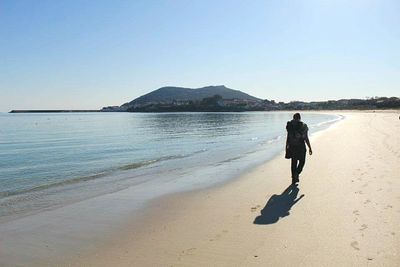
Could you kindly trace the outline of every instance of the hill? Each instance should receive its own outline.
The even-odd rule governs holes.
[[[191,101],[195,102],[200,101],[206,98],[213,97],[214,95],[218,95],[222,97],[222,99],[232,99],[252,101],[260,101],[262,100],[247,94],[241,91],[228,88],[223,85],[218,86],[210,86],[194,89],[190,88],[176,87],[163,87],[153,91],[149,93],[139,97],[119,107],[113,107],[119,111],[126,111],[133,108],[155,104],[169,104],[175,102],[187,102]]]

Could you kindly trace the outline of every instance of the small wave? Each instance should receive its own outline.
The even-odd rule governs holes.
[[[276,137],[272,139],[267,142],[269,144],[279,141],[282,137],[283,136],[280,135],[276,136]]]
[[[222,165],[222,164],[231,162],[242,158],[242,156],[234,156],[236,157],[229,158],[224,160],[217,163],[216,165]]]
[[[338,115],[336,118],[326,121],[311,125],[311,127],[320,127],[328,124],[332,124],[333,123],[341,120],[345,118],[344,117],[343,115]]]
[[[135,169],[149,165],[150,165],[159,161],[161,160],[154,159],[156,160],[151,160],[140,162],[128,164],[120,167],[117,169],[125,171],[126,170],[130,170]]]
[[[282,137],[282,135],[278,135],[270,139],[266,140],[261,143],[261,145],[271,144],[279,141]]]
[[[180,155],[176,155],[166,156],[150,160],[149,160],[138,162],[133,163],[125,165],[122,166],[117,168],[119,170],[123,170],[123,171],[135,169],[142,167],[143,167],[159,162],[168,160],[184,158],[193,154],[186,155],[182,154]]]
[[[6,197],[23,194],[35,192],[61,186],[69,185],[85,181],[93,180],[98,178],[103,177],[108,174],[106,172],[102,172],[94,175],[84,176],[58,182],[51,183],[25,189],[18,190],[12,191],[6,191],[0,192],[0,197]]]
[[[168,160],[179,159],[195,155],[207,151],[206,149],[202,149],[189,154],[185,154],[166,156],[150,160],[141,161],[128,164],[107,170],[93,175],[83,176],[61,181],[41,185],[29,188],[11,191],[6,191],[0,192],[0,198],[8,197],[22,194],[26,194],[40,191],[57,187],[65,186],[87,181],[93,180],[104,177],[111,174],[116,171],[125,171],[132,170],[151,165],[160,162]]]
[[[112,173],[117,170],[123,170],[121,171],[135,169],[148,165],[149,165],[167,158],[173,158],[171,157],[165,157],[163,158],[157,159],[140,162],[131,163],[117,168],[108,170],[95,174],[86,176],[82,176],[61,181],[41,185],[29,188],[11,191],[6,191],[0,192],[0,198],[13,196],[22,194],[26,194],[40,191],[57,187],[63,187],[61,186],[71,185],[82,182],[89,181],[104,177]]]

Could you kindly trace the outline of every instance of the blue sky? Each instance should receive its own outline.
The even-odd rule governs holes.
[[[222,85],[244,91],[258,97],[280,101],[301,100],[308,101],[373,96],[400,96],[400,1],[379,0],[367,0],[241,1],[178,0],[174,1],[102,1],[2,0],[0,4],[0,112],[12,109],[59,108],[98,108],[109,105],[119,105],[162,86],[171,85],[195,88],[210,85]]]

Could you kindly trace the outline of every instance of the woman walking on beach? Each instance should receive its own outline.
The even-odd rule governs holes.
[[[301,117],[299,113],[295,113],[293,116],[293,120],[289,121],[286,126],[287,131],[286,150],[286,158],[291,158],[291,164],[292,184],[296,184],[299,180],[299,174],[301,173],[305,163],[306,153],[306,143],[309,149],[309,154],[312,155],[312,149],[309,141],[308,134],[308,128],[306,124],[301,121]]]

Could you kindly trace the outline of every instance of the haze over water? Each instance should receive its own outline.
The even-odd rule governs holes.
[[[0,221],[50,209],[78,201],[135,186],[143,189],[140,197],[143,201],[162,194],[212,185],[236,176],[245,170],[267,160],[281,151],[283,147],[286,121],[291,119],[291,113],[281,112],[247,112],[241,113],[81,113],[55,114],[0,114],[1,127],[0,132]],[[309,126],[311,133],[325,128],[340,117],[334,115],[304,114],[303,119]]]

